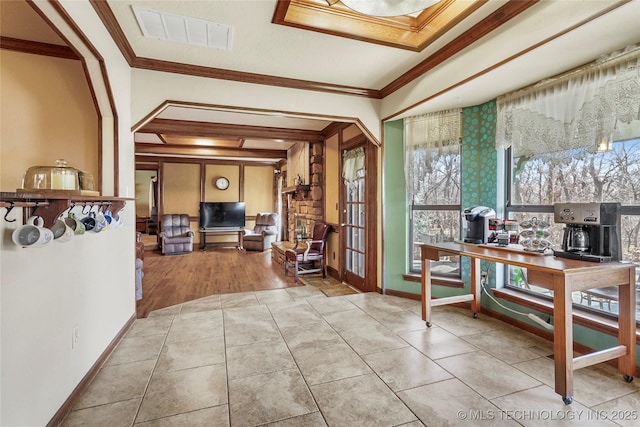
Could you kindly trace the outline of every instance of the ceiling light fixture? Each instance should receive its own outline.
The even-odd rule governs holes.
[[[442,0],[341,0],[342,4],[355,11],[367,15],[383,17],[388,17],[406,15],[424,10],[440,2]],[[330,6],[338,2],[338,0],[326,0]]]

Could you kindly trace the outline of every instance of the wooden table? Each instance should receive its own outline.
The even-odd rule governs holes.
[[[635,293],[635,265],[631,263],[597,263],[547,256],[478,245],[451,242],[449,243],[421,245],[422,275],[422,318],[431,326],[431,307],[465,301],[471,301],[471,310],[476,318],[481,309],[480,296],[481,271],[480,264],[482,260],[526,268],[529,282],[536,285],[553,291],[555,392],[562,396],[564,403],[571,404],[573,397],[573,370],[614,359],[618,359],[618,367],[627,382],[632,381],[635,373],[636,354]],[[613,347],[573,358],[572,292],[604,287],[618,286],[619,311],[618,345]],[[471,259],[471,294],[437,299],[431,299],[431,279],[430,260],[437,260],[442,256],[465,256]]]
[[[210,228],[206,229],[202,228],[199,229],[200,237],[200,245],[202,250],[206,250],[206,236],[210,234],[215,235],[237,235],[237,245],[233,245],[239,250],[243,250],[243,244],[244,228],[229,227],[231,228]],[[224,245],[228,246],[228,242],[215,242],[219,245]]]

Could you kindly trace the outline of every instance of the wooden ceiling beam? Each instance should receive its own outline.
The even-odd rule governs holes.
[[[296,142],[323,142],[323,136],[321,131],[311,131],[307,130],[244,125],[177,120],[163,119],[155,119],[142,127],[138,132],[171,135],[178,135],[188,137],[217,138],[223,139],[227,138],[281,140]]]
[[[270,159],[282,159],[287,157],[287,150],[267,150],[240,148],[212,147],[192,146],[162,144],[164,145],[145,143],[135,143],[135,152],[136,156],[152,155],[165,156],[179,156],[202,157],[222,156],[227,157],[255,158]]]
[[[19,52],[40,55],[76,60],[80,60],[81,58],[77,53],[67,46],[45,43],[2,36],[0,36],[0,48]]]

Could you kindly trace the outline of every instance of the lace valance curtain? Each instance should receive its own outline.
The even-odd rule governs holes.
[[[404,172],[409,200],[413,202],[417,186],[416,180],[417,175],[415,158],[417,152],[435,152],[439,154],[454,154],[459,152],[461,133],[461,109],[452,109],[418,116],[408,117],[404,119],[405,136],[404,140],[405,148]]]
[[[633,45],[622,51],[612,53],[591,64],[558,77],[543,81],[532,87],[497,98],[496,148],[512,148],[514,156],[544,153],[587,147],[595,149],[598,144],[640,135],[624,135],[624,126],[640,119],[640,45]]]
[[[358,178],[364,177],[365,171],[365,153],[363,147],[359,147],[351,150],[346,150],[343,154],[343,177],[346,185],[352,188]]]

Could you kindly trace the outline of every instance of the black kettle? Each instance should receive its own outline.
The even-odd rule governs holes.
[[[589,234],[585,227],[574,225],[570,225],[565,230],[565,251],[572,252],[585,252],[589,251],[590,247]]]

